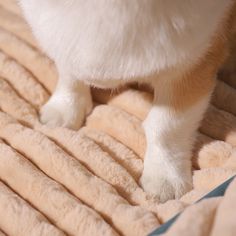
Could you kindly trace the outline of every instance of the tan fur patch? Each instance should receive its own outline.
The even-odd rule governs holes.
[[[175,81],[173,82],[171,90],[172,97],[171,98],[171,103],[175,110],[180,111],[187,109],[191,106],[197,102],[202,98],[210,94],[214,88],[215,82],[215,78],[218,71],[224,62],[228,54],[228,51],[230,31],[233,21],[233,13],[236,9],[236,4],[233,4],[233,6],[228,13],[220,25],[218,30],[216,34],[213,38],[210,48],[200,61],[190,70],[185,74],[181,80]]]

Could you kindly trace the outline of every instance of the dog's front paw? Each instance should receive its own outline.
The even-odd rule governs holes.
[[[144,168],[144,171],[140,179],[140,184],[146,193],[159,198],[160,202],[165,202],[170,199],[179,198],[187,192],[192,188],[192,179],[190,175],[180,174],[175,177],[176,178],[172,178],[173,175],[167,172],[171,170],[166,171],[162,168],[161,167],[157,168],[154,167],[150,168]]]
[[[41,109],[40,112],[40,122],[49,126],[50,127],[59,127],[59,126],[73,129],[77,129],[81,127],[83,123],[84,119],[86,115],[86,112],[89,106],[92,107],[92,104],[81,103],[79,100],[77,101],[74,99],[69,100],[52,97]]]

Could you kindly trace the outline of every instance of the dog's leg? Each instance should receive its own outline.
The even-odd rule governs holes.
[[[191,153],[194,142],[195,134],[201,120],[209,102],[210,95],[214,86],[214,78],[204,80],[205,78],[192,75],[192,78],[185,78],[177,80],[171,82],[163,81],[158,82],[154,87],[155,93],[153,106],[151,110],[143,124],[145,131],[147,142],[147,148],[144,163],[144,170],[140,182],[145,191],[159,197],[161,202],[174,198],[178,198],[191,189],[192,184],[191,163]]]
[[[92,100],[89,86],[86,85],[70,76],[60,73],[60,78],[57,85],[56,89],[51,97],[47,103],[41,108],[40,115],[40,121],[43,123],[48,125],[52,127],[59,126],[66,127],[74,129],[78,129],[82,124],[86,115],[91,111],[92,107]]]

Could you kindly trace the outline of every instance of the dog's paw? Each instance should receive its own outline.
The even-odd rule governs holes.
[[[88,108],[88,107],[92,108],[92,104],[82,103],[78,100],[77,102],[75,99],[69,101],[57,98],[52,98],[41,108],[40,113],[40,122],[47,125],[52,128],[57,127],[65,127],[73,129],[77,129],[81,127],[84,121]]]
[[[173,178],[169,176],[168,171],[164,171],[163,169],[153,169],[153,168],[148,170],[144,168],[144,171],[140,179],[140,184],[146,193],[151,195],[157,197],[162,203],[167,201],[168,200],[176,198],[178,199],[192,188],[192,180],[191,176],[183,175],[179,175],[175,177],[177,178]]]

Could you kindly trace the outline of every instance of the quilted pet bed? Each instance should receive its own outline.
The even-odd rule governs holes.
[[[38,109],[46,102],[55,87],[57,75],[54,65],[39,49],[15,2],[11,0],[0,0],[0,235],[19,236],[46,235],[50,236],[75,235],[84,236],[99,235],[107,235],[143,236],[148,234],[179,212],[187,208],[165,235],[190,235],[194,236],[215,235],[236,235],[236,212],[234,208],[236,196],[236,181],[232,182],[224,197],[211,198],[192,205],[197,200],[236,173],[236,82],[230,72],[233,68],[230,62],[221,76],[223,80],[218,81],[212,101],[199,130],[197,141],[192,160],[193,166],[193,189],[180,199],[160,204],[157,199],[148,196],[137,183],[142,172],[145,147],[145,137],[141,124],[150,109],[153,94],[147,89],[136,86],[124,88],[117,92],[93,90],[94,107],[92,113],[88,116],[84,125],[80,130],[75,131],[64,128],[50,128],[43,125],[38,121]]]

